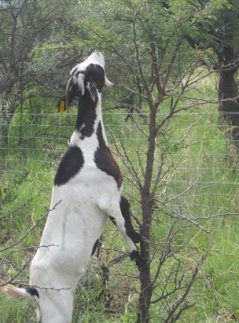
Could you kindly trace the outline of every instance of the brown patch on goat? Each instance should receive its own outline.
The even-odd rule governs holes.
[[[121,187],[123,180],[123,178],[118,165],[114,159],[109,148],[106,145],[103,136],[101,123],[99,123],[97,131],[97,135],[99,143],[99,146],[95,153],[95,162],[97,167],[104,172],[110,176],[112,176],[115,180],[119,188]]]

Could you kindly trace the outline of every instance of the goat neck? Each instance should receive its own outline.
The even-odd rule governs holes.
[[[102,117],[101,104],[101,94],[97,89],[96,92],[95,100],[93,100],[88,90],[86,90],[85,94],[79,98],[78,103],[78,108],[77,119],[75,129],[70,141],[70,145],[76,145],[81,147],[85,144],[92,144],[96,150],[100,143],[98,142],[103,140],[106,146],[108,146],[108,144],[104,129]]]

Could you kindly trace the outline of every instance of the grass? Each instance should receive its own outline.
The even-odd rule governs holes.
[[[152,232],[152,251],[159,255],[169,227],[173,220],[168,214],[168,209],[174,209],[198,223],[198,226],[184,219],[176,221],[176,231],[174,239],[174,247],[178,250],[177,255],[183,263],[185,271],[189,273],[191,268],[200,255],[207,253],[207,258],[192,289],[189,300],[196,304],[182,315],[179,322],[220,322],[239,321],[239,312],[237,304],[238,294],[239,268],[238,192],[237,166],[233,155],[227,155],[227,148],[223,132],[217,126],[217,107],[212,105],[203,105],[190,112],[179,114],[167,127],[167,131],[157,139],[158,159],[162,150],[167,152],[165,171],[170,164],[170,171],[166,172],[158,192],[158,203],[155,211]],[[25,239],[21,239],[33,224],[46,212],[49,207],[52,181],[59,159],[65,149],[72,130],[74,122],[74,112],[63,115],[39,115],[35,120],[29,112],[22,116],[16,115],[11,128],[9,148],[0,161],[1,174],[0,203],[1,234],[0,239],[0,249],[20,239],[19,244],[12,249],[0,253],[0,276],[6,279],[16,274],[20,268],[32,258],[39,240],[44,223],[32,231]],[[74,318],[74,322],[110,322],[129,323],[135,320],[139,284],[137,268],[127,259],[109,267],[109,279],[101,297],[103,282],[102,265],[110,264],[112,260],[120,256],[125,249],[124,243],[114,227],[110,223],[106,229],[105,238],[99,258],[95,258],[86,277],[80,286],[76,296]],[[146,126],[140,118],[137,123],[125,122],[123,113],[105,114],[105,122],[109,139],[125,176],[124,194],[129,195],[132,202],[133,213],[140,219],[139,197],[132,182],[132,177],[126,166],[129,165],[120,146],[123,141],[138,174],[143,174],[139,163],[145,161],[144,151],[146,147],[145,137],[139,130],[139,125],[146,130]],[[24,301],[15,302],[0,295],[0,323],[28,321],[34,323],[34,306]],[[165,303],[159,303],[152,306],[152,322],[159,323],[165,312]],[[156,297],[168,272],[176,264],[169,260],[163,269],[158,288],[154,291]],[[192,93],[192,96],[210,96],[213,91],[210,84],[203,84],[200,93]],[[16,281],[28,281],[28,265],[16,278]],[[20,124],[21,133],[24,138],[19,142]],[[153,274],[156,269],[156,264],[152,266]],[[119,150],[113,145],[118,144]],[[165,103],[162,110],[167,108]]]

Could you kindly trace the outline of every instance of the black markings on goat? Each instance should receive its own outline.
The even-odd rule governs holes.
[[[128,200],[125,197],[121,196],[120,205],[121,212],[124,218],[125,222],[125,226],[127,235],[131,238],[134,243],[139,243],[140,241],[140,234],[135,231],[132,224],[131,220],[131,216],[130,207]],[[110,216],[110,219],[115,226],[116,224],[115,218],[114,218]]]
[[[91,256],[93,256],[99,244],[99,239],[97,239],[93,246],[91,254]]]
[[[59,166],[55,177],[54,184],[58,186],[65,184],[71,179],[79,172],[82,167],[84,163],[84,160],[83,155],[81,149],[76,146],[70,146],[65,154],[62,159]]]
[[[116,224],[116,222],[114,217],[110,216],[109,217],[110,219],[115,226]]]
[[[125,197],[121,196],[120,207],[121,211],[125,221],[125,225],[126,231],[129,236],[133,241],[135,243],[139,243],[140,241],[140,236],[134,229],[131,220],[130,206],[128,201]]]
[[[85,73],[86,77],[85,81],[87,85],[88,81],[89,83],[93,83],[95,84],[98,91],[101,92],[103,87],[105,84],[105,74],[104,70],[100,65],[94,64],[90,64],[87,68]]]
[[[35,297],[39,298],[39,294],[36,288],[32,287],[26,287],[26,292],[27,292],[32,296],[37,296]]]
[[[93,134],[94,130],[94,125],[96,117],[96,108],[98,101],[97,97],[94,102],[91,98],[90,92],[86,91],[84,96],[80,97],[79,100],[78,112],[76,124],[76,130],[79,131],[82,141],[85,137],[89,137]]]
[[[141,268],[145,266],[146,264],[145,260],[142,257],[138,252],[139,251],[134,250],[130,253],[130,257],[132,261],[136,261],[135,262],[139,268]]]

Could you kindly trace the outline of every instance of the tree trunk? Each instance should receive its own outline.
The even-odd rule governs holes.
[[[145,178],[144,185],[141,192],[142,212],[143,219],[140,230],[141,237],[141,241],[140,245],[141,255],[145,262],[145,266],[140,269],[140,283],[141,287],[138,307],[137,323],[148,323],[150,320],[150,311],[151,299],[153,291],[150,268],[151,264],[150,245],[151,234],[151,230],[153,214],[153,205],[154,197],[151,193],[151,189],[153,173],[155,152],[156,146],[155,147],[156,133],[155,128],[156,120],[156,110],[152,106],[151,109],[149,127],[149,135],[148,142],[147,159],[145,173]]]
[[[219,70],[219,86],[218,90],[219,104],[218,112],[219,110],[219,123],[224,127],[224,131],[229,140],[230,144],[235,146],[238,156],[239,150],[239,108],[238,87],[235,78],[235,74],[238,68],[233,62],[233,49],[229,47],[226,47],[223,52],[225,60],[223,61],[227,64]]]
[[[143,222],[141,226],[140,234],[142,239],[140,244],[141,254],[142,257],[145,261],[145,266],[140,269],[140,278],[141,288],[138,307],[137,323],[148,323],[150,320],[150,303],[153,291],[151,279],[150,264],[151,266],[150,257],[150,231],[152,219],[152,203],[149,197],[142,193]]]
[[[2,95],[1,110],[0,117],[1,115],[0,122],[0,135],[1,133],[0,140],[0,147],[8,147],[9,139],[9,131],[12,119],[17,107],[17,102],[15,98],[14,97],[9,105],[7,102],[7,100],[5,95]]]
[[[238,137],[239,117],[239,108],[238,91],[236,82],[234,78],[235,71],[228,70],[230,71],[224,71],[220,72],[219,89],[219,101],[220,99],[219,108],[219,115],[220,119],[223,119],[221,122],[226,121],[227,125],[238,128],[232,134],[232,139],[234,139],[237,146],[239,145],[236,142]]]
[[[1,120],[0,125],[1,129],[0,130],[1,134],[0,139],[0,147],[7,147],[8,145],[8,136],[9,126],[7,108],[7,102],[5,96],[2,96],[1,109]]]

